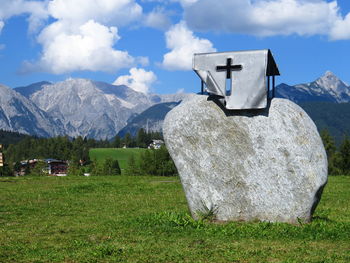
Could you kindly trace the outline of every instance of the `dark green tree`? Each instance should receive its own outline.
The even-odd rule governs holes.
[[[17,163],[16,161],[13,167],[14,171],[16,172],[20,172],[21,168],[21,164],[18,160]]]
[[[103,174],[106,175],[120,175],[121,172],[120,169],[118,160],[113,160],[112,158],[108,158],[104,160],[103,165]]]
[[[343,174],[346,175],[350,175],[350,140],[348,136],[346,136],[343,141],[339,148],[340,164],[340,169],[341,169]]]
[[[159,149],[155,149],[147,150],[143,153],[140,156],[139,169],[141,174],[145,175],[164,176],[170,176],[177,175],[177,170],[165,146],[163,146]]]
[[[104,164],[102,164],[95,159],[90,163],[90,171],[92,172],[90,172],[92,176],[101,176],[105,175],[104,173],[105,171],[103,165]]]
[[[156,164],[154,160],[156,160],[153,158],[155,158],[153,150],[146,150],[146,151],[140,154],[139,169],[141,174],[144,175],[153,175],[155,174],[157,169]]]
[[[40,176],[44,176],[48,174],[47,167],[47,163],[43,160],[38,160],[35,165],[31,170],[31,174],[33,175]]]
[[[131,134],[130,133],[126,133],[123,140],[124,145],[128,148],[131,146],[132,142]]]
[[[13,176],[13,172],[11,168],[6,164],[5,165],[0,167],[0,177],[6,177]]]
[[[67,174],[69,176],[77,176],[78,174],[78,167],[76,163],[72,162],[70,162],[68,167]]]
[[[135,176],[140,175],[139,169],[135,159],[134,155],[132,155],[128,158],[127,163],[127,165],[125,170],[125,174],[131,176]]]
[[[122,146],[121,140],[120,136],[116,135],[113,141],[112,146],[115,148],[121,148]]]
[[[336,148],[335,143],[333,138],[330,134],[327,129],[323,129],[325,130],[322,130],[320,135],[321,135],[322,140],[327,154],[328,160],[333,156],[336,151]]]
[[[25,167],[25,172],[24,170],[25,175],[27,175],[31,174],[31,170],[29,165],[27,164]]]
[[[136,146],[142,148],[146,148],[147,146],[147,135],[144,129],[142,128],[137,132],[136,141]]]
[[[158,169],[157,169],[159,177],[160,176],[172,176],[177,174],[177,170],[173,162],[167,149],[163,144],[160,149],[156,150],[155,151],[157,155],[156,159],[158,162]]]
[[[339,162],[338,159],[339,158],[337,154],[336,153],[336,147],[334,139],[330,134],[327,129],[325,129],[321,131],[321,137],[327,154],[328,164],[328,173],[331,175],[336,175],[340,173],[340,169],[337,167]]]
[[[118,160],[117,161],[116,159],[112,161],[112,175],[120,175],[121,173],[121,171]]]

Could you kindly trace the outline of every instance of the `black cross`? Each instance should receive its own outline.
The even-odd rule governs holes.
[[[242,70],[242,65],[232,65],[232,60],[231,58],[227,58],[227,61],[225,66],[217,66],[216,69],[218,71],[226,71],[226,78],[231,80],[232,76],[231,72],[235,70],[236,71]]]

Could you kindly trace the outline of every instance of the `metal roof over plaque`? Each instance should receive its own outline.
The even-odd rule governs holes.
[[[275,83],[275,76],[280,74],[277,66],[270,50],[264,50],[241,51],[233,52],[207,53],[194,54],[193,63],[193,68],[205,85],[205,91],[210,94],[218,96],[222,104],[229,110],[258,109],[262,109],[267,107],[267,100],[270,95],[270,77],[272,77],[272,97],[274,97]]]

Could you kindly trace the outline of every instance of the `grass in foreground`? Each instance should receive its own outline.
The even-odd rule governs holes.
[[[222,225],[192,220],[188,213],[186,201],[178,178],[142,177],[26,177],[24,178],[0,178],[1,201],[0,206],[0,262],[315,262],[350,262],[350,177],[331,177],[315,214],[315,219],[311,224],[296,226],[285,224],[259,223],[244,223],[238,222]]]
[[[145,151],[147,149],[139,148],[95,148],[90,150],[89,154],[91,160],[95,159],[98,161],[103,161],[108,158],[117,159],[119,163],[121,169],[125,169],[127,165],[127,162],[131,155],[134,155],[135,159],[138,160],[141,153]]]

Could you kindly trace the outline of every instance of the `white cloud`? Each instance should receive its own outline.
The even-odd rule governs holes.
[[[343,20],[341,19],[337,20],[334,25],[330,33],[330,38],[333,40],[343,40],[350,39],[350,12]]]
[[[147,71],[141,68],[131,68],[129,72],[131,74],[118,77],[113,84],[116,85],[125,85],[131,88],[136,91],[144,93],[148,93],[151,87],[151,86],[157,79],[156,75],[151,71]]]
[[[171,51],[164,55],[162,66],[167,69],[172,70],[192,70],[192,58],[194,53],[216,52],[216,50],[213,45],[209,40],[196,37],[188,28],[184,22],[179,23],[170,28],[170,30],[166,32],[166,40],[167,48],[171,49]]]
[[[2,31],[2,30],[4,26],[4,22],[0,20],[0,35]]]
[[[165,13],[164,9],[160,8],[156,8],[148,14],[146,16],[144,22],[145,25],[151,27],[163,30],[165,30],[169,28],[171,24],[171,22],[169,18]]]
[[[63,22],[55,22],[43,30],[38,39],[39,43],[43,45],[42,57],[36,66],[43,70],[58,74],[79,70],[100,71],[112,72],[125,67],[129,67],[134,63],[135,59],[130,56],[127,52],[113,49],[113,45],[119,40],[118,32],[116,27],[107,27],[91,20],[76,29],[68,29],[68,25]]]
[[[337,2],[332,2],[328,3],[323,1],[287,0],[281,0],[270,2],[264,1],[260,2],[253,6],[252,11],[252,17],[255,19],[251,22],[255,24],[259,31],[255,32],[255,34],[268,35],[288,35],[292,34],[305,35],[326,34],[328,33],[333,22],[339,18],[338,13]]]
[[[2,30],[4,26],[4,22],[0,20],[0,35],[1,35]],[[4,49],[5,49],[6,46],[5,45],[0,43],[0,51]]]
[[[337,1],[333,0],[220,0],[219,5],[217,0],[158,0],[157,2],[165,4],[171,2],[176,2],[180,3],[184,10],[184,19],[191,30],[205,32],[209,31],[247,34],[264,37],[268,36],[285,35],[290,35],[294,34],[302,36],[322,35],[327,36],[332,40],[343,40],[350,39],[350,12],[344,18],[340,12],[340,7]]]
[[[140,56],[142,57],[137,57],[136,60],[137,63],[144,67],[149,66],[150,62],[149,63],[149,58],[147,57]]]
[[[0,20],[0,36],[2,31],[2,30],[4,26],[4,22]],[[5,45],[0,43],[0,50],[1,50],[5,49]]]
[[[122,68],[130,67],[136,62],[146,62],[145,58],[136,59],[129,55],[127,51],[122,51],[115,48],[115,45],[120,38],[118,34],[118,27],[122,26],[142,17],[142,7],[133,0],[53,0],[48,3],[47,11],[50,16],[57,20],[44,28],[37,38],[39,44],[43,46],[41,57],[37,62],[31,63],[25,62],[23,71],[45,71],[58,74],[82,70],[97,71],[114,72]]]
[[[175,0],[179,2],[180,2],[182,6],[189,6],[199,1],[200,0]]]
[[[343,19],[337,10],[339,9],[336,1],[328,2],[321,0],[237,0],[233,1],[229,0],[221,0],[220,5],[216,5],[213,9],[214,0],[200,0],[185,8],[185,19],[190,28],[195,30],[204,31],[209,30],[223,32],[250,34],[260,36],[285,35],[295,34],[302,35],[316,35],[314,34],[328,35],[335,22]]]
[[[15,0],[1,0],[0,15],[0,19],[5,20],[13,16],[23,14],[29,14],[28,20],[29,24],[29,30],[31,33],[36,32],[38,28],[42,26],[44,21],[48,18],[47,5],[47,1],[37,1]]]
[[[90,20],[93,20],[103,24],[118,26],[125,25],[138,18],[142,15],[142,7],[133,0],[59,0],[54,0],[49,3],[48,9],[51,16],[57,19],[67,21],[74,24],[83,24]]]

